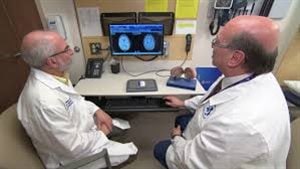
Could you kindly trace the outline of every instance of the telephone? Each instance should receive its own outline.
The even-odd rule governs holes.
[[[187,34],[185,37],[186,41],[186,45],[185,48],[186,54],[188,54],[191,48],[192,39],[192,35],[191,34]]]
[[[89,58],[87,62],[86,69],[85,77],[88,78],[101,78],[102,73],[102,69],[104,60],[101,58]]]

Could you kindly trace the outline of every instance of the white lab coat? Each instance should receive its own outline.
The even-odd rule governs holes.
[[[37,69],[32,68],[30,74],[23,90],[19,98],[17,109],[19,119],[26,130],[43,162],[47,168],[56,168],[60,165],[63,165],[78,159],[89,156],[101,151],[103,148],[107,148],[112,165],[117,165],[128,159],[129,155],[137,153],[137,149],[133,143],[123,144],[115,142],[109,140],[103,132],[96,129],[93,117],[95,111],[99,109],[94,103],[87,101],[75,91],[70,82],[68,86],[58,81],[51,75]],[[98,168],[106,166],[104,160],[102,159],[96,164]],[[90,168],[94,168],[96,166],[90,166]]]
[[[170,169],[234,169],[247,169],[251,168],[256,169],[284,169],[286,166],[286,160],[290,144],[290,129],[289,114],[286,102],[279,86],[275,78],[272,73],[269,73],[260,75],[249,81],[234,86],[222,91],[202,102],[203,98],[197,97],[191,99],[185,102],[187,107],[197,108],[195,114],[183,134],[184,138],[176,136],[167,150],[166,161]],[[217,82],[213,86],[216,86]],[[212,87],[208,93],[212,90]]]

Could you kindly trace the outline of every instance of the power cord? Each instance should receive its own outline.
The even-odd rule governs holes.
[[[169,77],[170,75],[171,74],[167,75],[161,75],[160,72],[163,72],[168,71],[170,74],[171,69],[160,69],[156,71],[155,74],[160,77]],[[190,52],[186,52],[186,55],[184,61],[178,66],[181,67],[185,64],[185,63],[188,57],[188,53]]]
[[[187,62],[188,54],[190,52],[186,52],[186,55],[184,61],[178,66],[181,67],[185,64],[186,60]]]
[[[151,70],[136,74],[133,74],[127,71],[124,65],[123,60],[123,55],[121,58],[121,66],[124,72],[128,74],[133,77],[137,77],[145,74],[152,73],[154,72],[155,74],[156,75],[160,77],[170,77],[170,70],[172,69],[165,69]],[[188,57],[188,53],[190,52],[187,52],[184,60],[180,65],[180,67],[184,65]],[[162,72],[168,72],[168,75],[163,74],[159,74]]]
[[[155,56],[149,59],[145,59],[138,56],[136,56],[134,57],[140,60],[145,61],[146,61],[146,62],[155,60],[158,56],[159,55],[155,55]]]
[[[123,56],[121,56],[121,66],[124,72],[133,77],[137,77],[142,75],[154,72],[158,71],[156,70],[151,70],[136,74],[133,74],[129,72],[125,69],[125,67],[123,63]]]
[[[160,77],[169,77],[170,75],[170,73],[167,75],[163,75],[159,73],[164,72],[170,72],[170,70],[172,69],[165,69],[151,70],[136,74],[133,74],[127,71],[125,68],[123,61],[123,55],[121,58],[121,66],[124,72],[130,75],[130,76],[137,77],[146,74],[150,73],[155,72],[156,75]],[[192,38],[193,37],[189,34],[187,34],[186,37],[186,45],[185,52],[186,50],[186,55],[183,61],[179,66],[180,67],[182,67],[184,65],[188,58],[188,55],[190,50]],[[136,56],[134,57],[140,60],[148,62],[148,61],[152,61],[158,57],[158,55],[155,56],[149,59],[145,59],[138,56]]]
[[[104,56],[104,61],[105,61],[110,57],[110,53],[109,46],[105,49],[100,49],[103,50],[107,50],[107,53],[105,57]]]

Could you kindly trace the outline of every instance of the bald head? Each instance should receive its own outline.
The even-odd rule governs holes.
[[[37,46],[38,46],[39,43],[42,42],[50,44],[57,44],[55,43],[59,40],[63,40],[58,33],[49,31],[33,31],[24,36],[21,47],[21,49],[33,48]]]
[[[40,68],[44,63],[46,58],[57,51],[57,45],[60,41],[64,41],[64,40],[60,35],[55,32],[45,31],[33,31],[24,36],[21,46],[21,53],[22,57],[26,63],[27,62],[30,66],[37,68]]]
[[[230,39],[230,37],[235,37],[235,36],[240,34],[245,33],[249,35],[253,38],[260,42],[264,49],[269,52],[273,52],[277,48],[279,35],[279,26],[270,19],[266,17],[258,16],[253,16],[243,15],[234,18],[227,23],[221,31],[224,32],[224,35],[229,37],[227,38]]]
[[[247,72],[251,72],[256,74],[260,74],[269,72],[273,70],[275,63],[277,55],[278,42],[279,32],[279,26],[270,19],[266,17],[256,16],[247,16],[245,15],[236,17],[231,20],[222,28],[218,34],[219,43],[227,44],[227,48],[233,50],[231,51],[236,51],[230,61],[234,58],[240,62],[233,62],[235,66],[230,68],[231,74],[241,74]]]

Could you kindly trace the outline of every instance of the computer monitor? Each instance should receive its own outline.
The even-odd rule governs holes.
[[[172,12],[139,12],[138,15],[138,23],[153,23],[151,24],[158,23],[162,23],[164,26],[164,34],[167,35],[171,35],[173,34],[174,18],[174,13]]]
[[[108,36],[109,34],[109,24],[113,24],[130,23],[136,23],[137,21],[137,19],[136,12],[116,12],[112,13],[101,13],[100,17],[101,19],[101,24],[102,28],[103,36]]]
[[[163,24],[109,24],[109,37],[111,53],[112,56],[130,56],[151,55],[163,55],[164,29]]]

